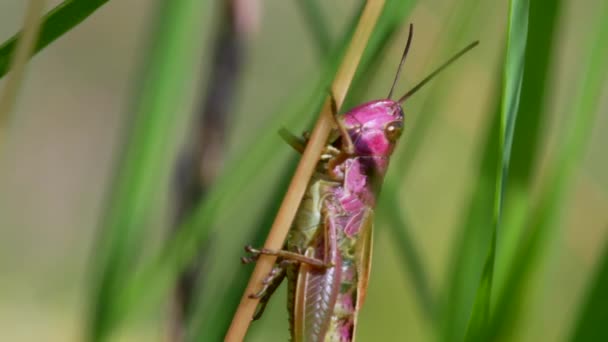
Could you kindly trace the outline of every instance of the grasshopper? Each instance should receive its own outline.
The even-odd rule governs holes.
[[[252,256],[241,258],[244,263],[254,262],[260,254],[274,255],[278,258],[272,270],[263,282],[261,290],[249,296],[261,300],[253,319],[259,319],[271,296],[284,279],[288,278],[288,305],[291,339],[297,342],[312,341],[341,342],[354,341],[358,313],[364,301],[370,274],[374,209],[389,162],[390,157],[402,133],[404,118],[404,112],[401,104],[448,65],[477,45],[478,41],[472,43],[456,54],[396,101],[391,99],[394,88],[409,50],[414,28],[410,25],[408,40],[387,99],[372,101],[354,108],[342,116],[338,116],[334,100],[333,111],[336,126],[317,164],[316,171],[310,180],[289,233],[283,250],[256,249],[250,246],[244,248]],[[299,138],[284,130],[279,133],[296,150],[302,152],[305,148],[307,136]]]

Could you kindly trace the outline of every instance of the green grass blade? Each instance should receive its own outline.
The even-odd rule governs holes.
[[[170,173],[171,159],[170,146],[177,141],[177,126],[188,117],[187,111],[179,111],[179,106],[184,99],[185,88],[191,78],[191,70],[198,57],[190,38],[201,33],[201,18],[205,5],[197,0],[172,0],[164,2],[159,10],[160,15],[148,66],[141,84],[139,97],[133,110],[134,116],[125,152],[116,174],[101,225],[101,237],[94,256],[93,288],[88,337],[94,341],[106,339],[119,318],[119,313],[116,309],[116,297],[124,285],[125,278],[131,273],[146,233],[146,226],[154,215],[156,199],[163,195],[159,184],[165,183]]]
[[[528,1],[512,1],[510,5],[506,55],[503,72],[501,101],[486,139],[486,146],[480,166],[480,176],[469,208],[462,239],[457,254],[456,264],[448,297],[447,308],[445,312],[443,336],[444,340],[460,340],[465,332],[463,318],[469,316],[466,331],[466,340],[473,340],[478,336],[479,332],[488,322],[490,309],[496,247],[496,232],[501,223],[503,194],[507,179],[510,160],[510,151],[522,82],[528,19]],[[470,288],[478,288],[475,296],[470,292]]]
[[[576,326],[574,328],[570,341],[577,342],[608,341],[608,329],[606,329],[606,317],[608,317],[608,293],[605,292],[608,287],[608,239],[604,245],[603,255],[599,261],[595,275],[591,281],[585,301],[582,303]]]
[[[3,134],[7,125],[8,118],[11,113],[16,102],[17,96],[24,78],[26,69],[27,62],[37,41],[40,27],[40,17],[45,5],[45,0],[30,0],[27,9],[24,21],[24,31],[17,45],[14,57],[11,61],[11,74],[0,94],[0,138]]]
[[[538,159],[538,146],[541,135],[542,123],[548,114],[544,108],[550,80],[548,74],[555,58],[552,53],[555,34],[562,2],[558,0],[549,3],[535,2],[530,3],[530,21],[532,29],[528,33],[528,43],[518,118],[513,140],[513,154],[517,157],[512,159],[510,172],[505,201],[505,218],[514,216],[511,211],[518,211],[514,204],[523,209],[527,208],[527,193],[534,164]],[[483,228],[490,224],[491,216],[474,213],[492,212],[487,203],[494,196],[491,181],[483,176],[478,184],[472,203],[477,203],[469,209],[469,217],[463,230],[463,239],[458,248],[459,254],[452,278],[452,287],[448,297],[446,341],[453,340],[454,324],[458,325],[457,320],[467,314],[469,309],[464,310],[467,300],[466,290],[479,274],[463,266],[475,264],[476,260],[481,260],[482,256],[475,253],[482,250],[479,246],[491,237]],[[495,265],[494,291],[500,291],[504,276],[505,263],[510,259],[510,250],[516,246],[519,233],[512,224],[498,233],[500,244]],[[483,175],[492,170],[492,154],[495,148],[487,144],[485,156],[481,173]],[[486,140],[489,141],[498,129],[497,119]],[[481,270],[482,264],[472,268]],[[486,261],[485,269],[490,266]]]
[[[495,290],[500,292],[504,281],[504,275],[507,265],[511,261],[522,234],[521,229],[522,225],[514,224],[519,218],[524,216],[529,204],[530,193],[532,180],[541,149],[539,147],[542,136],[542,130],[550,113],[545,107],[549,91],[552,85],[549,72],[555,63],[554,47],[557,27],[563,1],[557,0],[546,3],[534,1],[530,3],[530,23],[532,28],[529,33],[524,73],[518,118],[513,143],[513,155],[517,157],[512,160],[508,186],[505,195],[505,229],[500,230],[497,238],[500,242],[496,262]]]
[[[544,110],[548,91],[551,85],[549,73],[554,62],[552,57],[556,36],[555,36],[563,2],[560,0],[545,3],[536,1],[530,2],[530,21],[532,29],[528,31],[528,41],[521,96],[516,130],[513,140],[513,154],[518,157],[512,160],[508,188],[517,187],[527,188],[531,181],[535,163],[538,158],[541,130],[547,111]]]
[[[40,51],[67,32],[79,24],[92,14],[109,0],[74,0],[72,1],[65,1],[61,4],[45,15],[38,41],[35,47],[32,56]],[[22,33],[18,33],[0,45],[0,78],[6,74],[18,40]]]
[[[481,333],[486,327],[489,321],[496,249],[496,243],[497,233],[501,226],[504,190],[507,182],[511,153],[511,147],[522,85],[526,52],[526,45],[528,32],[529,0],[510,0],[507,36],[507,43],[500,114],[499,145],[496,171],[493,214],[493,232],[488,254],[484,267],[465,336],[465,341],[472,341],[477,340]]]
[[[568,116],[571,122],[566,124],[567,130],[558,149],[558,156],[550,170],[542,189],[539,201],[527,221],[524,229],[529,235],[519,246],[513,262],[505,278],[504,290],[499,294],[494,312],[491,319],[491,324],[486,336],[489,341],[499,338],[507,338],[512,329],[522,303],[527,285],[534,269],[541,261],[543,247],[547,244],[547,240],[556,232],[563,203],[566,198],[567,192],[584,151],[597,112],[600,95],[608,75],[608,67],[605,62],[608,58],[608,47],[605,43],[608,39],[608,24],[603,20],[608,14],[608,4],[602,3],[596,21],[594,29],[589,32],[595,32],[586,50],[589,54],[582,60],[581,81]]]

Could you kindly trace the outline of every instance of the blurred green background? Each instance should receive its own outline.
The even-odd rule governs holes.
[[[111,1],[31,60],[18,105],[0,139],[0,341],[74,341],[82,339],[87,322],[91,259],[95,255],[100,217],[104,214],[104,198],[110,191],[113,171],[123,150],[130,115],[126,109],[138,91],[136,87],[147,53],[157,9],[153,1]],[[428,114],[421,109],[430,100],[436,115],[409,167],[408,177],[398,184],[398,196],[433,296],[439,302],[448,281],[454,248],[479,171],[478,162],[496,98],[495,85],[500,79],[508,10],[507,2],[431,0],[417,3],[372,69],[375,76],[363,83],[362,101],[386,97],[407,33],[407,21],[415,24],[414,40],[397,93],[404,92],[460,47],[479,38],[481,45],[434,81],[440,89],[422,91],[405,104],[406,120],[411,123]],[[254,22],[245,37],[243,62],[225,146],[227,165],[234,167],[254,142],[264,136],[274,139],[272,155],[259,156],[263,167],[234,198],[224,199],[215,218],[206,267],[205,297],[213,297],[229,284],[235,272],[250,271],[251,266],[240,266],[241,246],[252,242],[252,237],[242,230],[257,223],[287,158],[294,154],[275,132],[283,125],[297,133],[309,128],[314,112],[299,125],[290,127],[290,119],[269,119],[321,69],[323,57],[310,27],[295,0],[251,1],[248,14]],[[608,95],[603,91],[589,142],[563,207],[560,225],[548,240],[547,258],[534,269],[534,280],[527,294],[513,341],[567,341],[608,235],[608,136]],[[387,221],[377,220],[372,276],[366,304],[360,318],[360,341],[427,341],[439,336],[439,324],[424,314],[410,273],[386,229]],[[581,70],[589,29],[603,0],[563,1],[555,32],[546,108],[547,120],[541,123],[541,146],[532,188],[536,192],[547,174],[552,156],[558,152]],[[191,112],[208,86],[204,79],[209,73],[213,31],[220,19],[218,2],[206,5],[201,34],[191,35],[191,44],[199,57],[190,74],[187,97],[176,111]],[[154,215],[148,218],[143,240],[138,240],[138,260],[157,253],[172,221],[171,168],[168,164],[162,183],[155,184],[162,195],[154,199]],[[167,303],[152,300],[122,323],[112,339],[124,341],[155,341],[166,336]],[[250,341],[286,341],[288,332],[284,285],[261,320],[251,325]],[[321,7],[332,41],[337,41],[355,14],[360,1],[323,2]],[[0,41],[5,41],[21,28],[26,0],[4,0],[0,2]],[[177,120],[175,138],[169,144],[174,160],[185,141],[191,119]],[[457,33],[448,29],[447,23],[461,21],[453,13],[466,14],[467,25]],[[407,125],[397,155],[407,144],[413,125]],[[49,10],[60,1],[48,1]],[[296,95],[307,100],[313,93]]]

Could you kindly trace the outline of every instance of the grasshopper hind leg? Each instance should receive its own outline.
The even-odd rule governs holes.
[[[251,320],[256,320],[260,319],[270,299],[276,290],[282,282],[286,275],[285,264],[279,260],[273,267],[271,271],[264,280],[262,289],[259,292],[249,295],[250,298],[255,298],[260,299],[258,306]]]

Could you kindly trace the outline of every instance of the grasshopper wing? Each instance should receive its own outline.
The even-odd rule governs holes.
[[[307,249],[306,255],[332,264],[332,268],[320,269],[304,264],[300,266],[294,300],[294,342],[309,341],[322,341],[328,329],[340,287],[342,259],[336,245],[336,228],[331,219],[324,217],[323,224],[317,235],[316,243]]]

